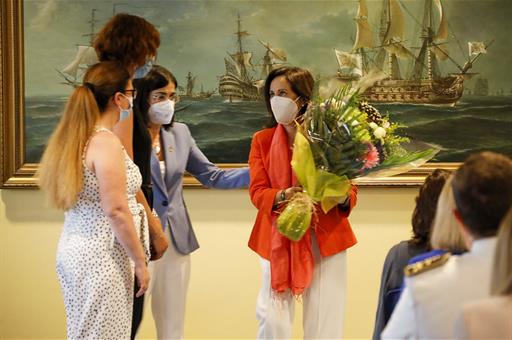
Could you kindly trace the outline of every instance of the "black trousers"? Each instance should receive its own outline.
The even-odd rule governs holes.
[[[141,296],[137,298],[135,295],[139,289],[139,288],[136,276],[134,282],[134,294],[133,305],[132,322],[131,335],[131,339],[134,340],[142,320],[143,315],[144,299],[144,295]]]

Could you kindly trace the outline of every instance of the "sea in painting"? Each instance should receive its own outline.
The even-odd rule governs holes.
[[[416,97],[428,98],[439,83],[434,101],[390,103],[406,87],[378,85],[389,94],[374,93],[374,105],[393,121],[405,125],[401,132],[413,139],[435,144],[443,147],[433,162],[461,162],[473,151],[491,150],[512,156],[512,83],[507,70],[511,62],[512,46],[508,44],[512,3],[505,0],[469,1],[417,0],[331,1],[169,1],[86,1],[24,1],[25,85],[24,93],[25,161],[38,163],[48,137],[59,119],[74,82],[78,80],[94,57],[91,45],[98,30],[114,13],[125,12],[142,16],[155,25],[162,35],[157,62],[171,70],[177,76],[181,100],[177,105],[176,119],[188,125],[199,147],[213,163],[247,163],[252,134],[264,127],[269,116],[262,100],[262,82],[271,69],[284,65],[295,65],[310,69],[316,78],[345,78],[366,73],[372,66],[380,67],[395,84],[427,81],[430,90]],[[352,70],[343,63],[348,60],[356,61]],[[484,26],[474,24],[485,21]]]
[[[400,104],[390,105],[376,105],[381,112],[389,114],[391,120],[407,126],[402,132],[413,139],[441,145],[443,149],[434,161],[445,162],[458,162],[463,160],[470,151],[489,150],[512,155],[512,96],[490,96],[484,97],[466,96],[454,107],[441,107]],[[176,114],[176,119],[188,125],[199,147],[213,163],[247,163],[251,140],[253,133],[263,128],[269,117],[263,102],[225,103],[222,97],[213,96],[207,100],[197,101],[181,101],[177,106],[184,108]],[[28,145],[27,158],[29,162],[37,162],[47,139],[59,118],[65,99],[60,97],[37,97],[27,99],[27,125],[26,136]]]

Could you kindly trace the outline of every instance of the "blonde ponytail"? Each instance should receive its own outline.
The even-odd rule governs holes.
[[[106,112],[111,98],[116,92],[124,90],[130,78],[129,74],[121,63],[114,61],[104,61],[89,67],[84,77],[84,85],[76,88],[68,100],[63,114],[49,141],[42,158],[39,170],[39,184],[42,189],[46,190],[51,204],[58,208],[66,210],[74,206],[83,187],[83,162],[84,148],[102,114]]]
[[[88,86],[80,86],[74,90],[66,105],[64,112],[55,130],[51,136],[41,161],[38,174],[40,187],[46,191],[51,204],[60,209],[67,210],[75,204],[83,186],[83,166],[82,157],[87,140],[91,135],[95,125],[100,117],[100,112],[92,91]]]

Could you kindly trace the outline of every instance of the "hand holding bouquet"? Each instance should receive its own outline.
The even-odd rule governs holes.
[[[366,176],[389,175],[400,173],[423,164],[435,156],[439,149],[432,146],[423,146],[410,152],[411,143],[408,138],[400,136],[395,132],[400,125],[390,122],[388,117],[384,117],[373,107],[364,101],[360,101],[357,92],[349,87],[345,87],[326,100],[316,99],[305,114],[303,123],[299,125],[295,140],[291,165],[304,191],[293,196],[277,220],[277,229],[284,235],[294,241],[299,241],[310,226],[315,209],[315,204],[319,204],[324,213],[344,202],[351,187],[350,179]]]

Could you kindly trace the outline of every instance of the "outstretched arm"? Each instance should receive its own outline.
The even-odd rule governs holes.
[[[186,170],[203,184],[208,187],[220,189],[248,188],[249,184],[249,170],[247,167],[235,169],[222,169],[210,162],[196,144],[189,130],[188,134],[191,141],[191,145]]]

